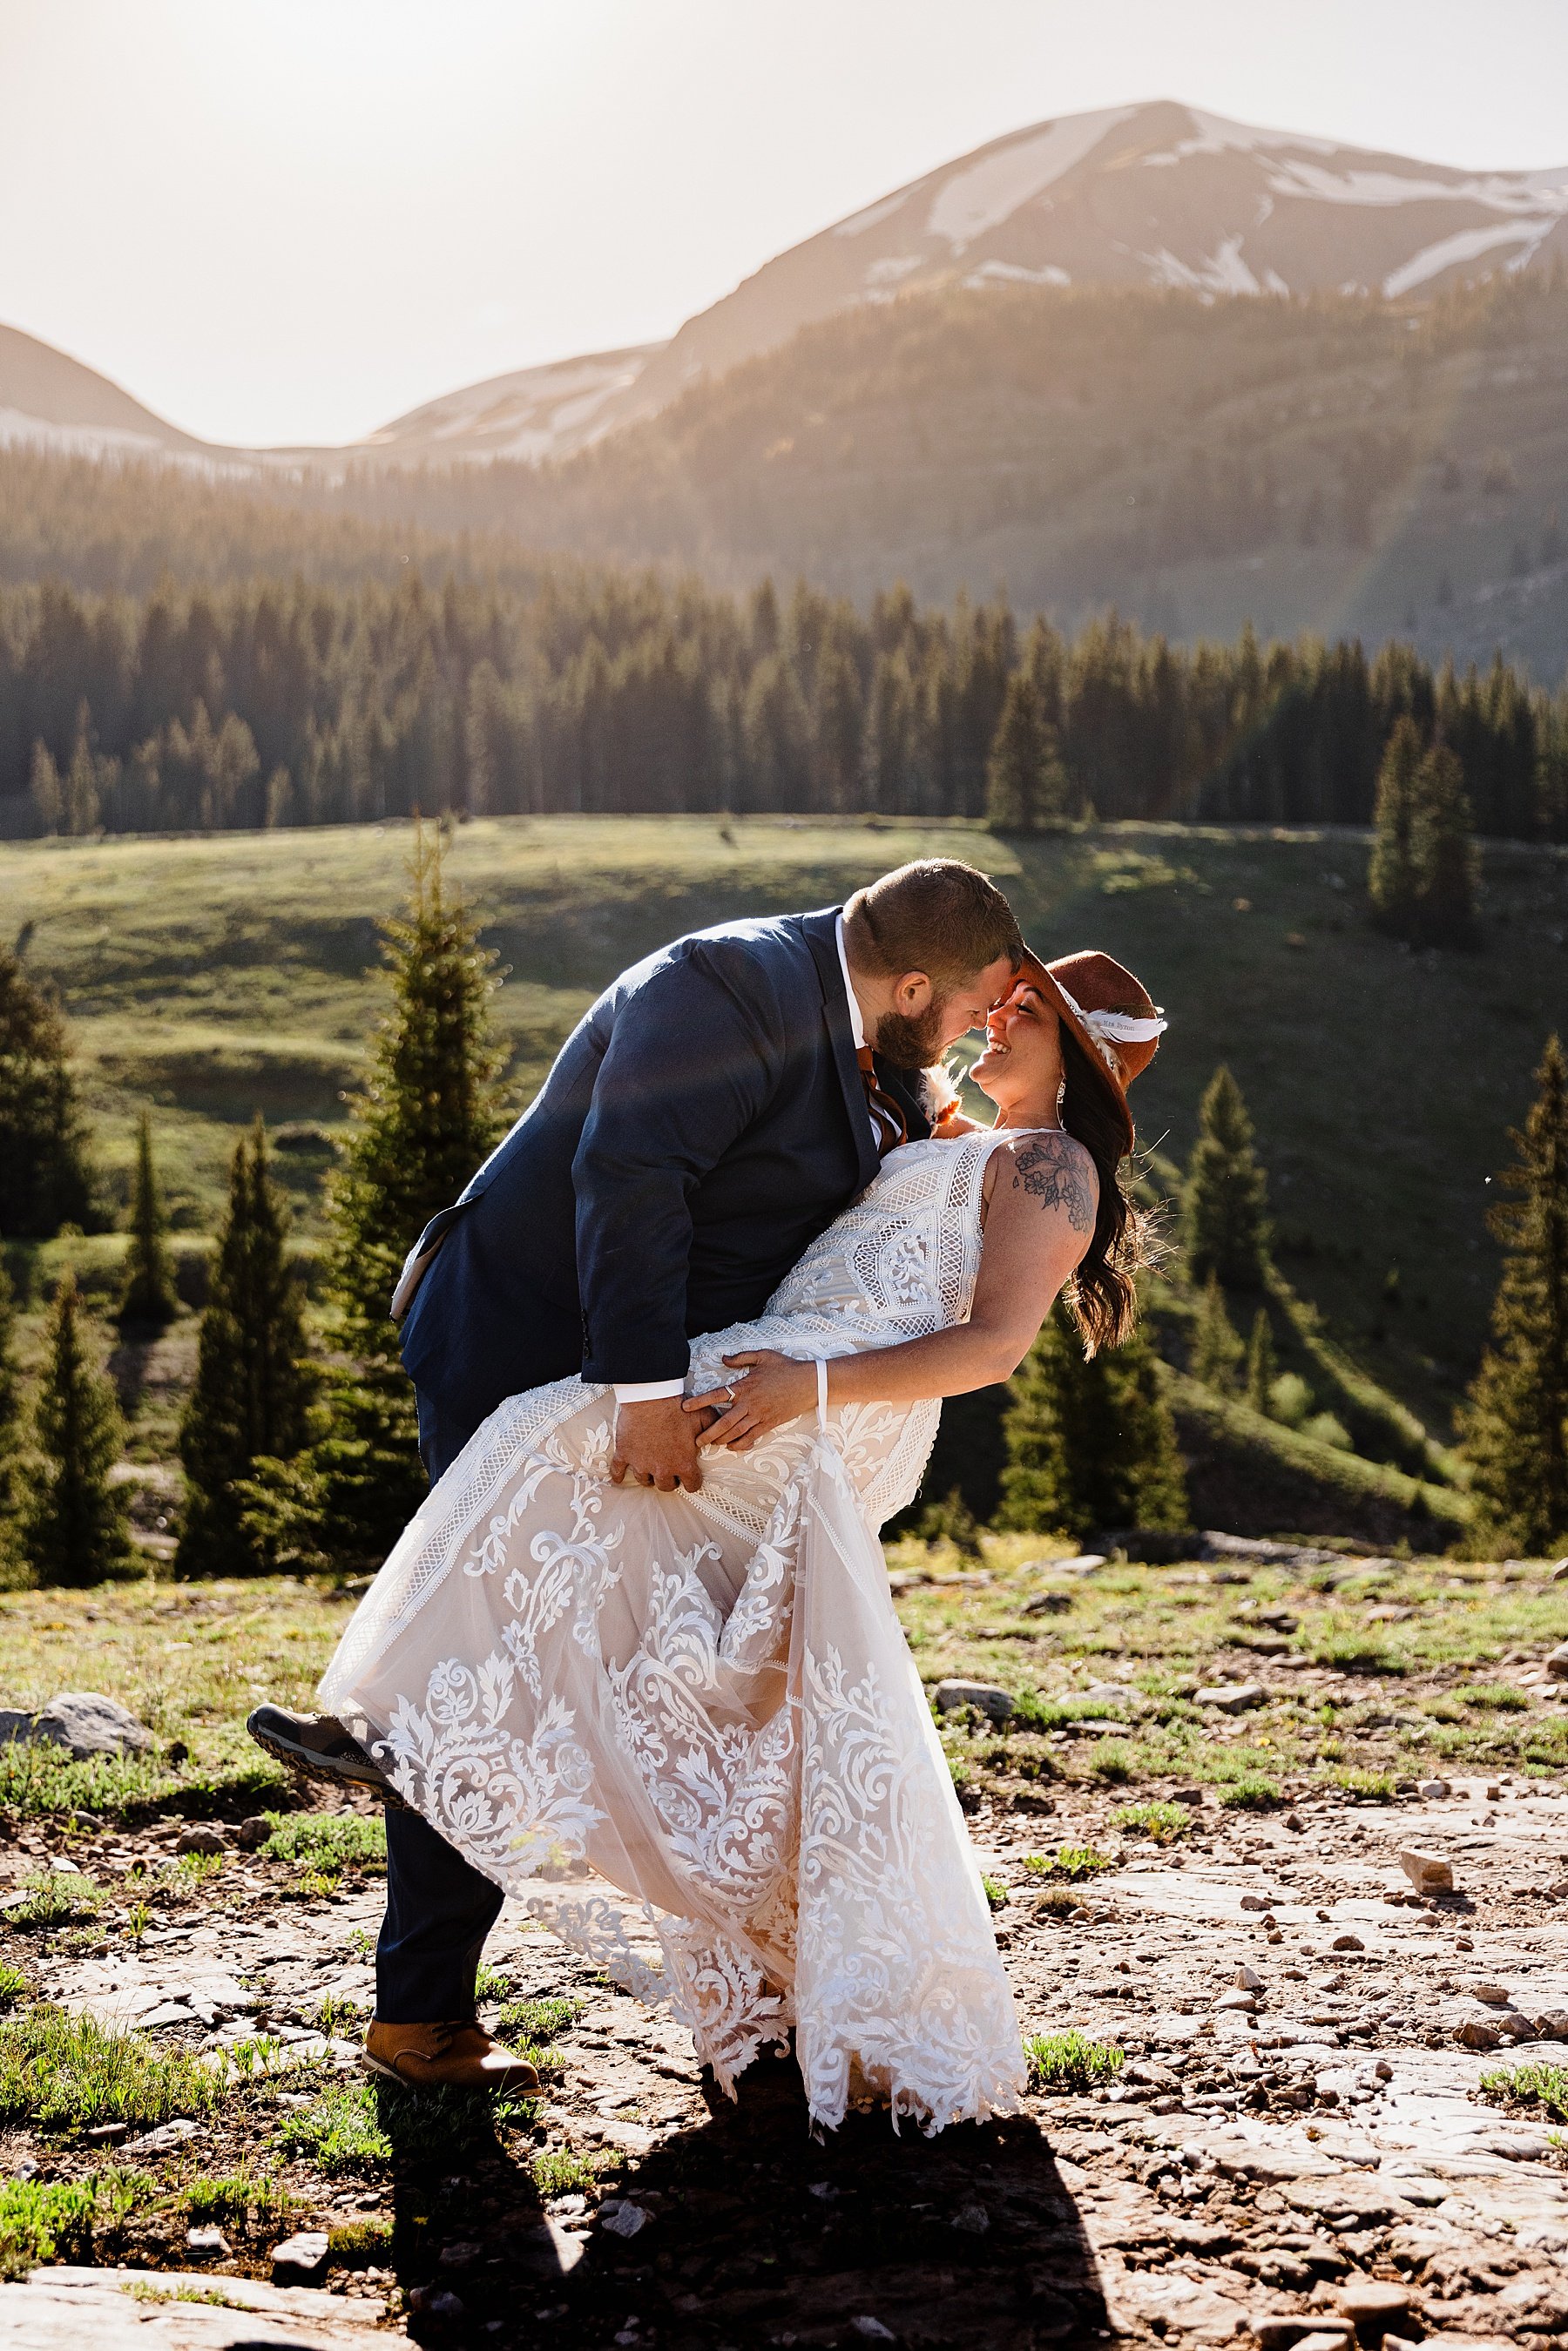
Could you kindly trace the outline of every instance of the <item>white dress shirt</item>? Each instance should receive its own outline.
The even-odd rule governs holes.
[[[850,977],[843,919],[841,912],[835,921],[835,942],[842,978],[853,1045],[857,1052],[866,1048],[867,1039],[863,1017]],[[613,1383],[613,1393],[617,1405],[676,1397],[684,1394],[685,1379],[672,1379],[643,1383]],[[875,1118],[870,1119],[873,1136],[880,1138]]]

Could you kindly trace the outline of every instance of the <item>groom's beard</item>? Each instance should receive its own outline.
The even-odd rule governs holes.
[[[911,1017],[889,1011],[878,1019],[873,1041],[876,1051],[895,1068],[914,1071],[930,1067],[939,1060],[944,1045],[944,1004],[933,1003],[922,1016]]]

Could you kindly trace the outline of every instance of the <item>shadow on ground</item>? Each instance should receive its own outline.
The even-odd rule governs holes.
[[[401,2131],[396,2242],[401,2281],[416,2288],[411,2330],[424,2342],[458,2337],[570,2346],[659,2346],[665,2351],[751,2351],[751,2346],[826,2346],[891,2341],[931,2351],[1024,2351],[1104,2340],[1110,2333],[1092,2255],[1046,2139],[1032,2120],[955,2128],[928,2140],[912,2126],[895,2136],[884,2113],[851,2116],[838,2133],[813,2139],[794,2059],[772,2057],[752,2066],[734,2104],[708,2082],[706,2123],[673,2137],[622,2174],[582,2252],[571,2220],[546,2220],[528,2181],[496,2149],[470,2143],[463,2175],[434,2176],[457,2152]],[[466,2208],[473,2257],[433,2273],[425,2246],[451,2241]]]

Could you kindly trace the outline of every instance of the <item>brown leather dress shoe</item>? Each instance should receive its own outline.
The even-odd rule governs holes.
[[[364,2060],[371,2070],[415,2088],[452,2088],[500,2091],[523,2095],[538,2095],[542,2085],[534,2065],[490,2038],[476,2022],[396,2024],[372,2020],[367,2033]]]

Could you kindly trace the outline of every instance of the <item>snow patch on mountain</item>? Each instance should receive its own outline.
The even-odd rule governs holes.
[[[978,287],[989,284],[1011,283],[1065,287],[1072,283],[1070,273],[1059,266],[1048,264],[1038,269],[1032,269],[1021,265],[992,258],[965,277],[962,282],[967,287]]]
[[[1185,263],[1165,247],[1144,256],[1154,282],[1210,294],[1257,295],[1265,290],[1241,256],[1242,238],[1239,235],[1224,240],[1215,253],[1193,264]],[[1289,290],[1275,275],[1274,286],[1268,290],[1285,292]]]
[[[1276,169],[1269,183],[1278,195],[1364,208],[1381,208],[1416,203],[1469,201],[1500,211],[1517,212],[1538,206],[1547,191],[1529,188],[1520,181],[1489,176],[1440,178],[1415,170],[1406,172],[1350,168],[1335,172],[1293,157]],[[1560,201],[1568,208],[1568,189],[1560,190]]]
[[[1515,269],[1527,262],[1545,235],[1556,225],[1559,215],[1553,214],[1457,233],[1428,246],[1384,278],[1382,291],[1386,298],[1397,298],[1448,269],[1473,260],[1508,243],[1517,243],[1527,247],[1509,266]]]
[[[1018,138],[945,179],[936,193],[926,225],[928,234],[946,240],[956,254],[1038,197],[1089,156],[1109,132],[1132,118],[1136,109],[1121,108],[1064,118]]]
[[[365,452],[402,463],[470,461],[478,458],[532,463],[566,455],[597,438],[614,402],[629,392],[662,345],[650,345],[579,358],[516,371],[439,397],[380,429],[363,445]]]
[[[1142,159],[1145,166],[1169,166],[1196,155],[1218,155],[1229,152],[1252,153],[1284,149],[1299,150],[1328,155],[1335,152],[1334,142],[1301,134],[1247,126],[1193,108],[1185,110],[1196,134]]]

